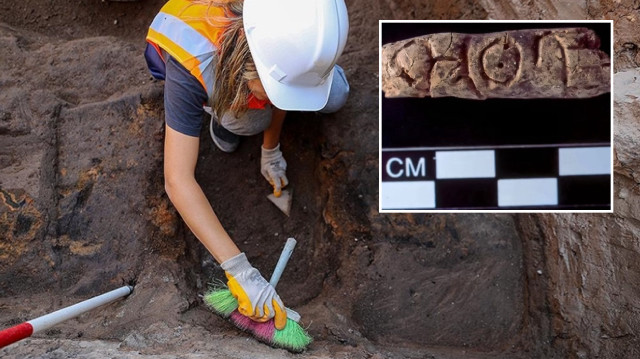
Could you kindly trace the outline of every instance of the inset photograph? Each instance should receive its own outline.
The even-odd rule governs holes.
[[[612,21],[559,22],[555,21],[503,22],[486,21],[469,22],[447,21],[380,21],[380,212],[612,212],[612,108],[611,64]]]

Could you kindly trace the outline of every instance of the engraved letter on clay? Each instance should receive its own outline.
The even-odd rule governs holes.
[[[522,30],[483,34],[437,33],[400,41],[384,45],[382,49],[382,89],[387,97],[442,97],[451,96],[470,99],[503,98],[587,98],[610,92],[610,61],[608,55],[599,49],[600,41],[593,31],[585,28]]]

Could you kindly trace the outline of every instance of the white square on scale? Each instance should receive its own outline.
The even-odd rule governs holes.
[[[470,151],[437,151],[435,155],[436,159],[436,179],[442,179],[473,178],[491,178],[495,177],[495,150],[472,150]]]
[[[559,176],[580,175],[588,175],[611,174],[611,149],[608,147],[594,147],[572,148],[562,148],[558,150],[559,160]]]
[[[435,185],[434,181],[394,181],[392,182],[382,182],[380,191],[381,205],[382,210],[401,209],[410,209],[435,208]]]
[[[502,207],[505,206],[529,206],[558,205],[558,187],[556,178],[532,178],[530,179],[508,179],[498,180],[498,205]]]

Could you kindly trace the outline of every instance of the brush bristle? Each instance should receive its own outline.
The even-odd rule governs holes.
[[[250,319],[250,318],[243,315],[236,310],[234,311],[233,311],[229,318],[232,323],[238,328],[244,331],[252,332],[251,331],[253,325],[257,323]]]
[[[268,344],[271,344],[275,329],[272,319],[266,322],[258,322],[254,321],[247,317],[241,314],[237,311],[234,311],[231,315],[230,319],[234,325],[240,329],[250,333],[257,339]]]
[[[207,293],[204,297],[204,303],[211,308],[220,315],[226,318],[228,318],[238,306],[237,300],[231,293],[228,289],[217,289]]]
[[[238,312],[238,304],[237,300],[228,289],[215,289],[204,295],[204,302],[209,307],[224,318],[228,318],[237,328],[250,333],[257,339],[269,345],[286,349],[293,352],[303,352],[312,341],[312,339],[304,329],[296,322],[287,318],[287,324],[283,330],[276,330],[273,319],[263,323],[256,322]]]
[[[252,326],[251,331],[254,336],[260,340],[265,341],[271,344],[273,339],[275,330],[274,321],[270,320],[262,323],[254,322],[256,324]]]
[[[308,345],[312,342],[312,337],[296,322],[290,319],[287,319],[287,323],[284,329],[280,330],[275,330],[273,338],[271,342],[275,345],[289,350],[295,352],[301,352],[305,350]]]

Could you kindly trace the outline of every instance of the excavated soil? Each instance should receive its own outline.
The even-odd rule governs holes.
[[[0,350],[0,356],[8,358],[257,358],[630,358],[640,356],[640,291],[637,284],[640,279],[640,159],[640,51],[640,1],[532,2],[517,6],[510,1],[348,1],[351,29],[348,44],[340,61],[351,83],[351,96],[345,108],[335,114],[290,113],[281,138],[295,199],[289,219],[265,199],[270,189],[258,171],[260,137],[245,138],[237,152],[228,155],[214,148],[204,128],[196,176],[229,233],[263,273],[270,273],[287,236],[300,241],[277,289],[286,304],[298,310],[315,341],[304,354],[296,355],[258,343],[206,309],[201,299],[209,284],[224,278],[219,267],[181,221],[164,192],[162,174],[163,84],[150,78],[142,54],[146,29],[163,0],[122,1],[86,0],[76,2],[27,0],[0,5],[0,286],[0,327],[8,327],[128,283],[136,285],[133,295]],[[489,19],[614,19],[615,109],[615,214],[378,214],[378,19]]]

